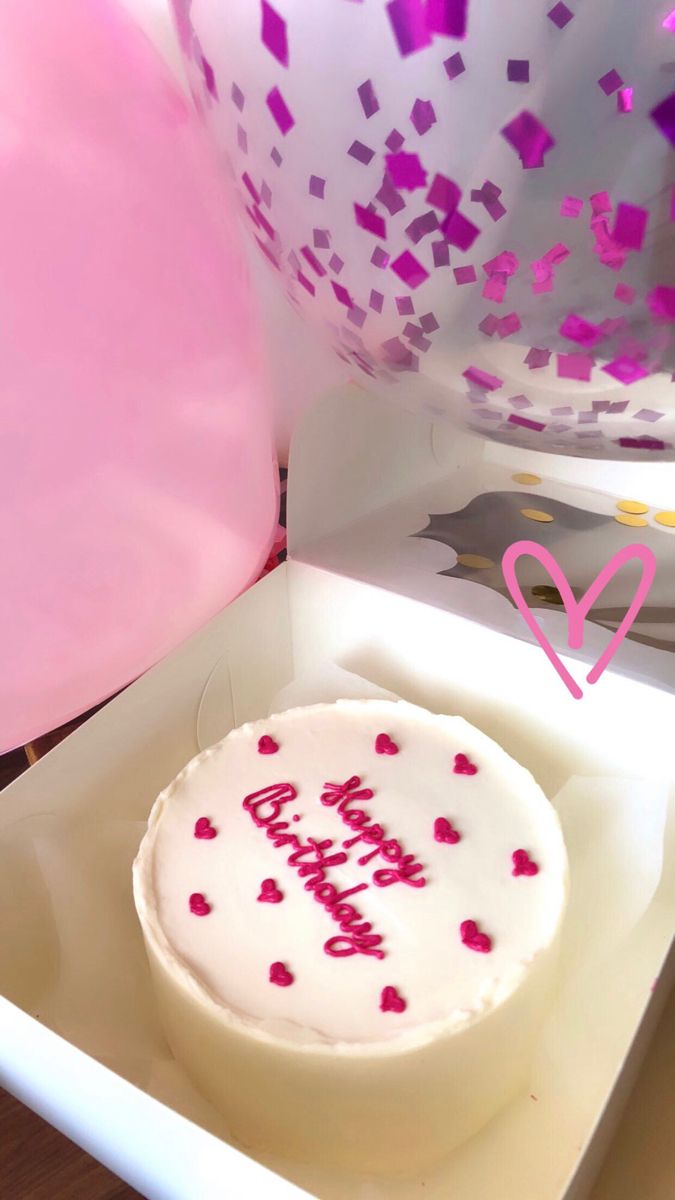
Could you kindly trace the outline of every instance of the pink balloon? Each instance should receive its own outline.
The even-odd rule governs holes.
[[[0,753],[80,714],[136,677],[219,610],[254,579],[265,560],[276,521],[276,475],[246,276],[235,225],[199,125],[157,54],[125,14],[106,0],[4,0],[0,9],[0,682]]]

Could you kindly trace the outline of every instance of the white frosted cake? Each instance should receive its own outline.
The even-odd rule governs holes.
[[[296,709],[239,728],[189,763],[155,803],[134,868],[134,892],[166,1034],[176,1056],[202,1090],[225,1115],[230,1133],[252,1150],[372,1171],[403,1171],[440,1157],[482,1125],[523,1085],[554,975],[556,943],[567,895],[567,858],[557,815],[534,779],[495,743],[458,717],[438,716],[404,702],[349,701]]]

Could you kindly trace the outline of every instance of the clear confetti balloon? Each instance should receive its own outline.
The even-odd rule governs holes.
[[[172,0],[194,95],[234,173],[245,223],[293,305],[328,328],[334,347],[368,386],[518,446],[596,457],[662,460],[675,458],[675,154],[675,10],[649,0],[295,0]]]

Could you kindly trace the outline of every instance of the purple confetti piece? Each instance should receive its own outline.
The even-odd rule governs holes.
[[[441,327],[433,312],[430,312],[420,316],[419,321],[421,327],[424,332],[428,334],[435,332]]]
[[[246,155],[248,152],[248,144],[246,132],[242,126],[238,124],[237,129],[237,141],[240,151]]]
[[[412,364],[412,355],[410,350],[401,342],[399,338],[392,338],[382,343],[382,348],[389,363],[401,366],[408,366]]]
[[[661,285],[654,288],[646,295],[645,300],[656,322],[675,322],[675,288]]]
[[[386,7],[389,18],[398,47],[401,56],[407,56],[418,51],[431,44],[432,38],[427,23],[427,15],[423,0],[390,0]]]
[[[551,414],[555,416],[574,416],[574,410],[572,406],[566,405],[568,406],[558,406],[551,408]]]
[[[434,266],[439,267],[448,266],[450,262],[450,256],[448,244],[445,240],[432,243],[431,247]]]
[[[366,231],[373,234],[379,238],[386,240],[387,234],[385,221],[382,217],[368,209],[354,202],[354,212],[357,225]]]
[[[256,204],[259,204],[260,200],[260,195],[252,182],[247,172],[244,172],[241,177],[243,182],[250,194]]]
[[[509,398],[509,404],[518,410],[533,407],[532,402],[524,395],[518,395],[513,397]]]
[[[342,270],[344,266],[344,261],[336,254],[334,252],[329,260],[329,267],[335,274],[339,274]]]
[[[274,240],[276,234],[275,230],[257,206],[255,208],[255,212],[258,223],[265,231],[270,239],[270,240]]]
[[[623,356],[614,360],[601,368],[603,372],[611,376],[624,385],[628,385],[642,378],[648,377],[649,372],[636,360],[627,356]]]
[[[311,296],[315,296],[316,290],[314,285],[304,274],[300,269],[297,273],[298,282],[306,289]]]
[[[590,356],[581,354],[557,354],[557,373],[559,377],[574,379],[580,381],[586,382],[590,381],[592,368],[594,364],[594,360]]]
[[[423,136],[436,122],[437,118],[431,101],[423,100],[417,98],[410,113],[410,119],[418,135]]]
[[[650,422],[655,422],[661,419],[664,414],[658,411],[650,409],[642,409],[634,414],[636,420],[638,419]]]
[[[598,419],[598,413],[592,410],[583,410],[577,413],[577,420],[578,424],[590,424],[597,423]]]
[[[362,328],[363,325],[367,317],[367,312],[363,309],[357,306],[353,306],[349,311],[346,318],[358,328]]]
[[[414,314],[414,304],[410,296],[397,296],[395,299],[396,308],[400,316],[405,316]]]
[[[530,370],[546,367],[549,363],[551,356],[551,352],[546,349],[531,347],[524,361]]]
[[[460,39],[466,38],[468,15],[468,0],[427,0],[427,25],[430,32]]]
[[[675,146],[675,91],[667,97],[655,108],[650,113],[651,118],[665,137]]]
[[[385,144],[392,154],[396,154],[402,147],[405,141],[404,137],[398,130],[393,129],[385,140]]]
[[[268,184],[263,179],[260,190],[261,200],[267,208],[271,208],[272,200],[272,193]]]
[[[406,250],[395,260],[391,264],[391,268],[400,279],[408,286],[412,289],[416,288],[429,278],[429,274],[422,265],[410,252]]]
[[[519,331],[522,328],[520,318],[516,312],[511,312],[498,320],[497,333],[501,340]]]
[[[555,144],[555,140],[546,128],[535,115],[526,110],[524,110],[500,131],[502,135],[518,154],[524,169],[533,169],[544,166],[544,157],[552,148]]]
[[[383,205],[392,216],[396,214],[406,207],[405,201],[400,193],[396,189],[393,184],[389,173],[385,171],[382,184],[379,190],[376,194],[376,200]]]
[[[440,174],[436,174],[426,197],[427,202],[434,207],[442,209],[449,214],[455,211],[458,206],[462,193],[458,185],[451,180]]]
[[[328,249],[330,248],[330,238],[329,231],[324,229],[316,228],[313,231],[313,243],[315,248]]]
[[[231,96],[232,101],[240,112],[243,111],[245,100],[244,94],[243,93],[236,83],[232,83]]]
[[[214,99],[218,100],[218,93],[214,71],[210,63],[202,55],[201,60],[201,64],[205,85],[209,93]]]
[[[518,414],[510,414],[508,418],[509,423],[539,432],[544,430],[546,427],[545,423],[533,420]]]
[[[561,324],[559,331],[561,335],[580,344],[589,349],[596,345],[598,341],[602,340],[603,334],[599,328],[576,314],[570,313]]]
[[[275,87],[268,94],[266,98],[266,103],[282,135],[285,136],[295,124],[294,119],[283,98],[279,89]]]
[[[406,227],[405,233],[415,245],[424,237],[438,228],[438,220],[436,215],[431,209],[427,213],[423,214],[416,218]]]
[[[369,303],[369,307],[379,314],[382,312],[384,301],[384,295],[373,288],[370,293]]]
[[[289,62],[286,22],[267,0],[261,0],[261,15],[262,19],[261,40],[266,47],[282,66],[288,68]]]
[[[607,97],[612,94],[623,85],[623,80],[616,70],[613,68],[598,80],[598,84]]]
[[[322,277],[326,275],[325,269],[314,254],[309,246],[303,246],[300,252],[318,276]]]
[[[404,152],[399,152],[392,154],[386,155],[385,160],[388,176],[393,187],[412,191],[425,186],[427,181],[427,173],[421,163],[417,154],[411,154]]]
[[[508,59],[507,64],[507,77],[508,81],[518,83],[529,83],[529,60]]]
[[[452,81],[460,75],[466,70],[464,62],[461,54],[457,52],[444,61],[443,65],[449,80]]]
[[[583,200],[572,196],[565,196],[561,204],[560,211],[560,215],[567,218],[577,218],[582,211],[584,202]]]
[[[441,226],[441,231],[449,243],[464,252],[471,248],[480,233],[479,229],[456,209],[444,221]]]
[[[374,156],[375,151],[365,145],[358,140],[355,140],[348,149],[347,153],[363,165],[368,165]]]
[[[499,325],[499,321],[495,314],[487,314],[479,324],[478,329],[484,334],[489,337],[492,337],[496,331]]]
[[[326,182],[323,178],[311,175],[309,179],[309,194],[315,198],[320,199],[324,199]]]
[[[347,308],[350,309],[354,307],[354,303],[347,289],[342,285],[335,281],[331,281],[331,285],[337,300]]]
[[[636,290],[632,287],[625,283],[619,282],[616,287],[614,293],[615,298],[622,303],[629,305],[633,303],[636,297]]]
[[[549,20],[556,25],[558,29],[562,29],[573,19],[574,13],[562,2],[557,3],[547,14]]]
[[[282,157],[276,147],[273,148],[270,154],[270,157],[277,167],[280,167],[283,161]]]
[[[366,119],[368,119],[378,111],[380,106],[377,99],[372,81],[369,79],[360,85],[357,89],[357,91]]]
[[[619,201],[616,209],[615,220],[612,236],[615,242],[631,250],[640,251],[643,245],[649,214],[647,209]]]
[[[390,260],[390,255],[381,247],[376,247],[373,251],[370,261],[376,268],[381,269],[386,268]]]
[[[268,246],[255,234],[255,239],[260,249],[268,259],[273,266],[278,270],[281,269],[276,257]]]
[[[633,109],[633,87],[625,86],[620,88],[617,94],[617,108],[620,113],[630,113]]]
[[[477,276],[474,266],[468,265],[452,269],[457,285],[460,286],[476,282]]]
[[[495,391],[503,385],[503,380],[486,372],[474,366],[472,366],[462,373],[469,383],[479,388],[484,391]]]

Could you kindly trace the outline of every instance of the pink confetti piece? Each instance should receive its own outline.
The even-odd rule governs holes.
[[[450,256],[448,244],[445,240],[432,243],[431,247],[434,266],[439,267],[448,266],[450,262]]]
[[[669,215],[671,221],[675,221],[675,185],[671,192],[670,211]]]
[[[570,249],[563,243],[558,243],[547,251],[543,257],[545,261],[555,266],[561,264],[571,253]]]
[[[620,88],[617,94],[617,108],[620,113],[630,113],[633,109],[633,87],[625,86]]]
[[[323,199],[325,194],[326,180],[311,174],[309,181],[309,194],[318,199]]]
[[[470,384],[488,392],[499,389],[503,384],[503,380],[486,372],[474,366],[472,366],[462,373]]]
[[[537,432],[541,432],[546,428],[546,424],[514,413],[509,415],[508,419],[508,423],[529,429]]]
[[[443,209],[448,214],[455,211],[458,206],[462,194],[461,189],[455,182],[440,174],[436,174],[426,197],[427,202],[434,207]]]
[[[608,193],[606,191],[596,193],[590,196],[590,202],[593,215],[598,216],[611,211],[612,205]]]
[[[444,61],[443,65],[449,80],[453,81],[466,70],[464,62],[461,54],[457,52]]]
[[[294,119],[283,98],[279,89],[275,87],[268,94],[266,98],[266,103],[282,135],[286,136],[295,123]]]
[[[575,314],[570,313],[561,324],[559,331],[561,335],[582,345],[589,349],[593,348],[603,337],[602,331],[595,325]]]
[[[244,172],[241,177],[243,182],[256,204],[260,203],[260,195],[252,182],[247,172]]]
[[[316,295],[316,289],[314,285],[302,271],[298,269],[296,278],[297,277],[298,281],[312,297]]]
[[[528,60],[509,59],[507,62],[507,77],[508,81],[518,83],[528,83],[530,77],[529,73],[530,65]]]
[[[482,290],[482,296],[486,299],[499,304],[503,302],[506,293],[507,277],[501,272],[495,272],[486,281]]]
[[[535,115],[524,109],[522,112],[504,127],[500,131],[502,135],[518,154],[524,169],[532,169],[542,167],[544,163],[544,156],[555,146],[555,140],[546,128]]]
[[[636,297],[636,290],[632,287],[623,282],[619,282],[616,287],[614,293],[615,298],[622,303],[629,305],[633,303]]]
[[[466,38],[468,16],[468,0],[427,0],[427,25],[430,32],[460,39]]]
[[[574,14],[562,1],[558,3],[547,13],[548,18],[556,25],[558,29],[563,29],[573,18]]]
[[[561,204],[560,211],[560,215],[567,218],[577,218],[583,209],[584,200],[571,196],[565,196]]]
[[[414,289],[421,285],[425,280],[429,278],[429,274],[422,265],[410,252],[406,250],[395,260],[391,264],[391,268],[398,277],[411,288]]]
[[[335,281],[331,281],[331,286],[338,301],[350,310],[354,306],[354,303],[347,289],[342,285]]]
[[[355,140],[351,145],[347,151],[348,155],[352,157],[363,165],[368,165],[372,160],[375,154],[374,150],[360,142],[359,140]]]
[[[289,68],[289,59],[286,22],[267,0],[261,0],[261,14],[262,18],[261,41],[282,66]]]
[[[370,261],[376,268],[381,269],[386,268],[390,260],[390,255],[381,247],[376,247],[372,253]]]
[[[386,168],[394,187],[412,191],[425,186],[427,181],[427,173],[423,167],[417,154],[410,154],[402,151],[397,153],[385,156]]]
[[[369,303],[369,307],[379,314],[382,312],[384,301],[384,295],[373,289],[370,294]]]
[[[484,334],[489,337],[492,337],[499,327],[499,320],[495,314],[487,314],[479,324],[478,329]]]
[[[663,135],[668,140],[675,146],[675,92],[673,92],[650,112],[650,116]]]
[[[551,352],[546,349],[531,347],[526,356],[524,362],[530,370],[543,368],[549,364],[551,356]]]
[[[306,245],[302,247],[300,252],[318,276],[323,278],[326,274],[326,271],[309,246]]]
[[[627,356],[623,356],[614,360],[601,368],[603,372],[611,376],[624,385],[629,385],[646,376],[650,373],[645,369],[634,359]]]
[[[400,54],[404,57],[416,52],[431,44],[432,38],[427,22],[426,8],[422,0],[391,0],[386,6],[388,15]]]
[[[598,80],[598,84],[604,93],[608,96],[614,93],[618,89],[623,86],[623,80],[616,70],[613,68]]]
[[[497,327],[497,334],[501,340],[519,331],[522,328],[520,318],[516,312],[512,312],[499,319]]]
[[[357,203],[354,203],[354,212],[357,225],[366,231],[371,233],[380,238],[385,239],[387,236],[386,223],[382,217]]]
[[[586,382],[590,381],[592,368],[594,364],[594,360],[590,356],[581,354],[557,354],[557,373],[560,378],[568,378]]]
[[[232,101],[240,112],[244,110],[245,98],[243,93],[236,83],[232,83],[231,96]]]
[[[668,14],[667,14],[662,23],[662,27],[668,31],[675,32],[675,9]]]
[[[481,232],[472,222],[456,209],[444,221],[441,226],[442,232],[448,242],[464,252],[470,249]]]
[[[436,122],[437,118],[431,101],[418,99],[416,99],[410,114],[410,119],[415,129],[419,136],[425,135]]]
[[[369,79],[360,85],[357,89],[357,93],[366,119],[372,117],[380,108],[379,103],[377,99],[372,81]]]
[[[498,273],[510,277],[516,274],[519,268],[519,260],[515,253],[508,251],[503,251],[490,260],[483,264],[483,269],[488,277]]]
[[[640,251],[643,245],[649,214],[647,209],[619,201],[616,211],[614,228],[611,234],[615,242],[631,250]]]
[[[675,288],[659,285],[650,291],[645,298],[647,304],[656,322],[675,322]]]
[[[476,282],[477,276],[475,268],[471,265],[467,265],[452,269],[456,283],[460,286]]]
[[[202,55],[201,60],[201,66],[205,85],[210,95],[217,100],[219,99],[214,70],[209,62]]]

